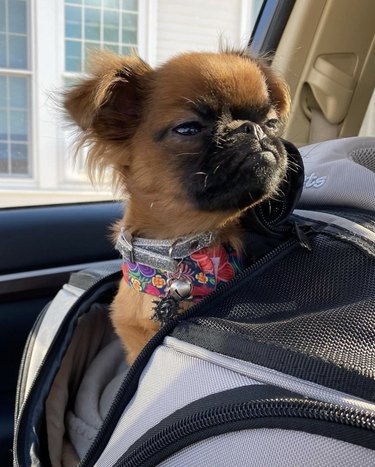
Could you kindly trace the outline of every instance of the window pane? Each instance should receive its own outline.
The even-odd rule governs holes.
[[[81,60],[76,58],[70,57],[66,57],[66,71],[76,72],[80,72],[82,71],[81,66]]]
[[[134,31],[123,29],[122,37],[122,41],[125,43],[136,44],[137,42],[137,31]]]
[[[27,34],[27,13],[26,8],[27,6],[25,1],[15,0],[8,1],[9,19],[9,32]]]
[[[138,11],[138,1],[136,0],[122,0],[123,8],[123,9],[133,11]]]
[[[104,39],[105,41],[114,42],[118,42],[119,38],[119,17],[118,12],[108,11],[104,11]]]
[[[81,7],[70,6],[66,6],[65,9],[65,21],[69,23],[80,23],[81,21]]]
[[[5,8],[5,0],[0,0],[0,30],[1,32],[5,32],[6,23],[5,20],[6,9]]]
[[[135,53],[135,54],[139,53],[136,51],[138,51],[137,47],[133,46],[131,47],[127,46],[123,46],[121,51],[122,55],[131,55]]]
[[[9,44],[9,65],[11,68],[24,69],[28,69],[27,58],[27,45],[26,36],[18,36],[9,34],[8,38]]]
[[[8,138],[8,122],[7,113],[5,109],[0,109],[0,140],[7,140]]]
[[[88,42],[85,44],[85,48],[86,58],[88,53],[89,55],[89,51],[93,49],[99,49],[100,47],[100,43],[98,42]]]
[[[97,7],[101,6],[101,0],[85,0],[84,4],[85,3],[86,5],[99,6]]]
[[[94,49],[100,49],[101,47],[99,42],[86,42],[85,45],[85,58],[84,63],[85,61],[85,67],[87,64],[87,60],[90,56],[90,51]]]
[[[81,41],[71,41],[67,40],[65,43],[65,67],[67,71],[77,72],[81,72]]]
[[[8,156],[8,145],[5,143],[1,143],[0,141],[0,173],[9,173]]]
[[[7,77],[5,76],[0,76],[0,107],[6,107],[7,105],[8,100],[7,98],[8,94],[7,85]]]
[[[28,96],[27,79],[23,78],[16,77],[12,77],[10,80],[10,107],[14,108],[27,109],[28,107]]]
[[[123,28],[129,29],[131,30],[135,30],[137,29],[138,15],[136,14],[128,13],[124,13],[123,16],[122,21],[123,19]]]
[[[103,0],[103,6],[104,8],[108,8],[119,9],[120,0]]]
[[[0,33],[0,67],[5,67],[7,66],[7,62],[6,43],[6,38],[5,34]]]
[[[0,168],[0,172],[8,174],[22,174],[24,175],[29,173],[28,149],[29,135],[29,117],[28,96],[29,78],[10,76],[0,76],[0,93],[8,96],[0,99],[0,137],[1,143]]]
[[[28,118],[27,112],[23,111],[10,111],[10,135],[12,141],[28,141],[28,123],[27,116]]]
[[[65,9],[65,36],[72,38],[81,38],[81,7],[74,7],[66,6]]]
[[[100,41],[100,10],[91,8],[85,8],[85,39],[95,40]]]
[[[126,43],[137,44],[137,29],[138,15],[126,13],[124,13],[122,19],[123,23],[122,38],[122,42]]]
[[[11,172],[14,174],[27,174],[29,170],[28,165],[28,148],[26,144],[11,144]]]
[[[4,68],[27,69],[28,67],[27,29],[28,14],[27,7],[28,3],[24,0],[0,0],[0,67]]]
[[[119,45],[115,44],[104,43],[104,48],[113,52],[117,54],[119,53]]]

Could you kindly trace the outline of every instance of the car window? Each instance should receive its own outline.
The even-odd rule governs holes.
[[[158,0],[54,0],[47,1],[15,0],[0,0],[0,207],[64,203],[113,199],[110,186],[103,185],[93,188],[85,173],[84,151],[74,158],[72,144],[75,135],[71,128],[67,127],[59,107],[58,98],[61,89],[72,84],[85,70],[89,52],[96,48],[106,48],[118,54],[137,53],[154,67],[178,52],[189,50],[217,50],[221,41],[235,47],[246,46],[252,29],[262,4],[262,0],[219,0],[203,2],[199,0],[182,1]]]

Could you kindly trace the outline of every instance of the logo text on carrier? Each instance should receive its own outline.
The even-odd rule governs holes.
[[[326,182],[328,177],[326,176],[318,176],[314,173],[312,173],[308,175],[305,175],[304,183],[304,187],[307,188],[321,188]]]

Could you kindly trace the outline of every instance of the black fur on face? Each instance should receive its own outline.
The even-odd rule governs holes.
[[[278,129],[278,122],[275,111],[267,104],[264,108],[250,109],[232,109],[224,106],[219,114],[207,106],[200,107],[192,117],[168,129],[163,138],[174,148],[171,163],[175,166],[182,185],[189,199],[198,209],[206,211],[236,211],[245,209],[275,195],[286,174],[287,166],[287,154],[281,141],[275,135]]]

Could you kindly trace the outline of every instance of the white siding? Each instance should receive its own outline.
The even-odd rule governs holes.
[[[245,33],[243,25],[250,21],[251,8],[247,8],[252,4],[251,0],[246,1],[240,0],[159,0],[157,11],[157,63],[163,62],[172,56],[185,51],[217,51],[221,40],[233,46],[247,45],[248,37],[244,37]]]

